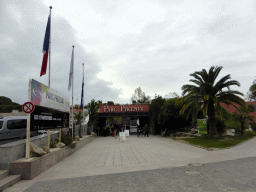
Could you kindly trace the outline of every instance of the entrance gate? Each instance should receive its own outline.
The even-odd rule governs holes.
[[[137,124],[144,127],[146,123],[149,127],[150,132],[152,132],[151,124],[150,123],[149,110],[149,106],[146,104],[135,104],[133,105],[102,105],[99,110],[98,116],[99,120],[98,119],[97,127],[101,129],[106,126],[106,119],[110,117],[121,117],[121,124],[123,127],[126,126],[126,129],[129,129],[131,133],[137,133]]]

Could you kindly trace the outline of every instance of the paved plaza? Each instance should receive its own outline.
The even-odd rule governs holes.
[[[23,180],[4,191],[215,191],[217,185],[220,191],[242,191],[241,187],[245,184],[240,182],[248,181],[246,191],[250,191],[251,187],[255,187],[255,172],[256,152],[255,148],[256,144],[256,139],[252,139],[233,148],[215,151],[210,151],[166,138],[159,136],[154,136],[139,138],[133,134],[124,142],[119,142],[119,138],[109,137],[99,137],[76,152],[32,180]],[[201,173],[198,175],[189,175],[183,172],[186,170],[197,170]],[[189,166],[190,163],[203,163],[204,167],[197,167]],[[208,184],[207,178],[215,183]],[[240,173],[243,179],[238,179]],[[246,180],[246,173],[250,178]]]

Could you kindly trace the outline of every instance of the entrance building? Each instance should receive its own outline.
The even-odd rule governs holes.
[[[120,117],[121,119],[118,124],[123,126],[123,128],[130,130],[130,133],[137,133],[137,126],[144,127],[146,123],[149,127],[149,133],[152,133],[152,128],[149,113],[149,106],[146,104],[131,104],[129,105],[101,105],[101,106],[98,112],[98,121],[97,126],[101,129],[106,126],[107,120],[107,118],[116,117]]]

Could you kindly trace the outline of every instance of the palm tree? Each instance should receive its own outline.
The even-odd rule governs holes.
[[[76,119],[79,124],[80,122],[79,133],[79,138],[82,138],[81,131],[81,122],[83,118],[83,115],[81,111],[79,111],[79,112],[74,114],[74,118]]]
[[[212,66],[208,73],[204,68],[202,71],[198,71],[189,75],[196,79],[189,80],[197,85],[191,85],[187,84],[182,86],[183,94],[182,92],[182,97],[178,99],[177,104],[182,104],[182,108],[180,114],[188,113],[188,117],[191,113],[194,120],[198,117],[197,116],[199,109],[202,109],[204,115],[208,115],[209,129],[206,133],[212,136],[217,136],[217,130],[215,120],[216,111],[222,118],[226,110],[219,103],[224,103],[227,105],[233,105],[233,103],[243,106],[245,105],[245,101],[237,95],[244,95],[240,92],[229,89],[231,85],[235,85],[240,86],[240,82],[232,80],[231,82],[227,80],[231,79],[230,74],[223,77],[217,82],[215,82],[222,68],[223,67],[216,67]]]

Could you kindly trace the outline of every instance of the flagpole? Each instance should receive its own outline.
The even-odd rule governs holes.
[[[83,99],[82,97],[83,106],[82,104],[83,110],[83,129],[85,127],[84,122],[85,121],[84,116],[84,63],[82,64],[83,66]]]
[[[50,32],[49,45],[49,76],[48,85],[50,89],[50,63],[51,59],[50,61],[51,51],[51,12],[52,6],[48,7],[50,8]]]
[[[74,124],[74,120],[73,107],[73,91],[74,77],[74,69],[73,69],[72,70],[72,139],[73,137],[73,131],[74,127],[73,129]],[[75,67],[74,66],[74,45],[72,46],[73,48],[73,52],[72,56],[73,58],[72,57],[73,63],[72,69],[73,68]]]

